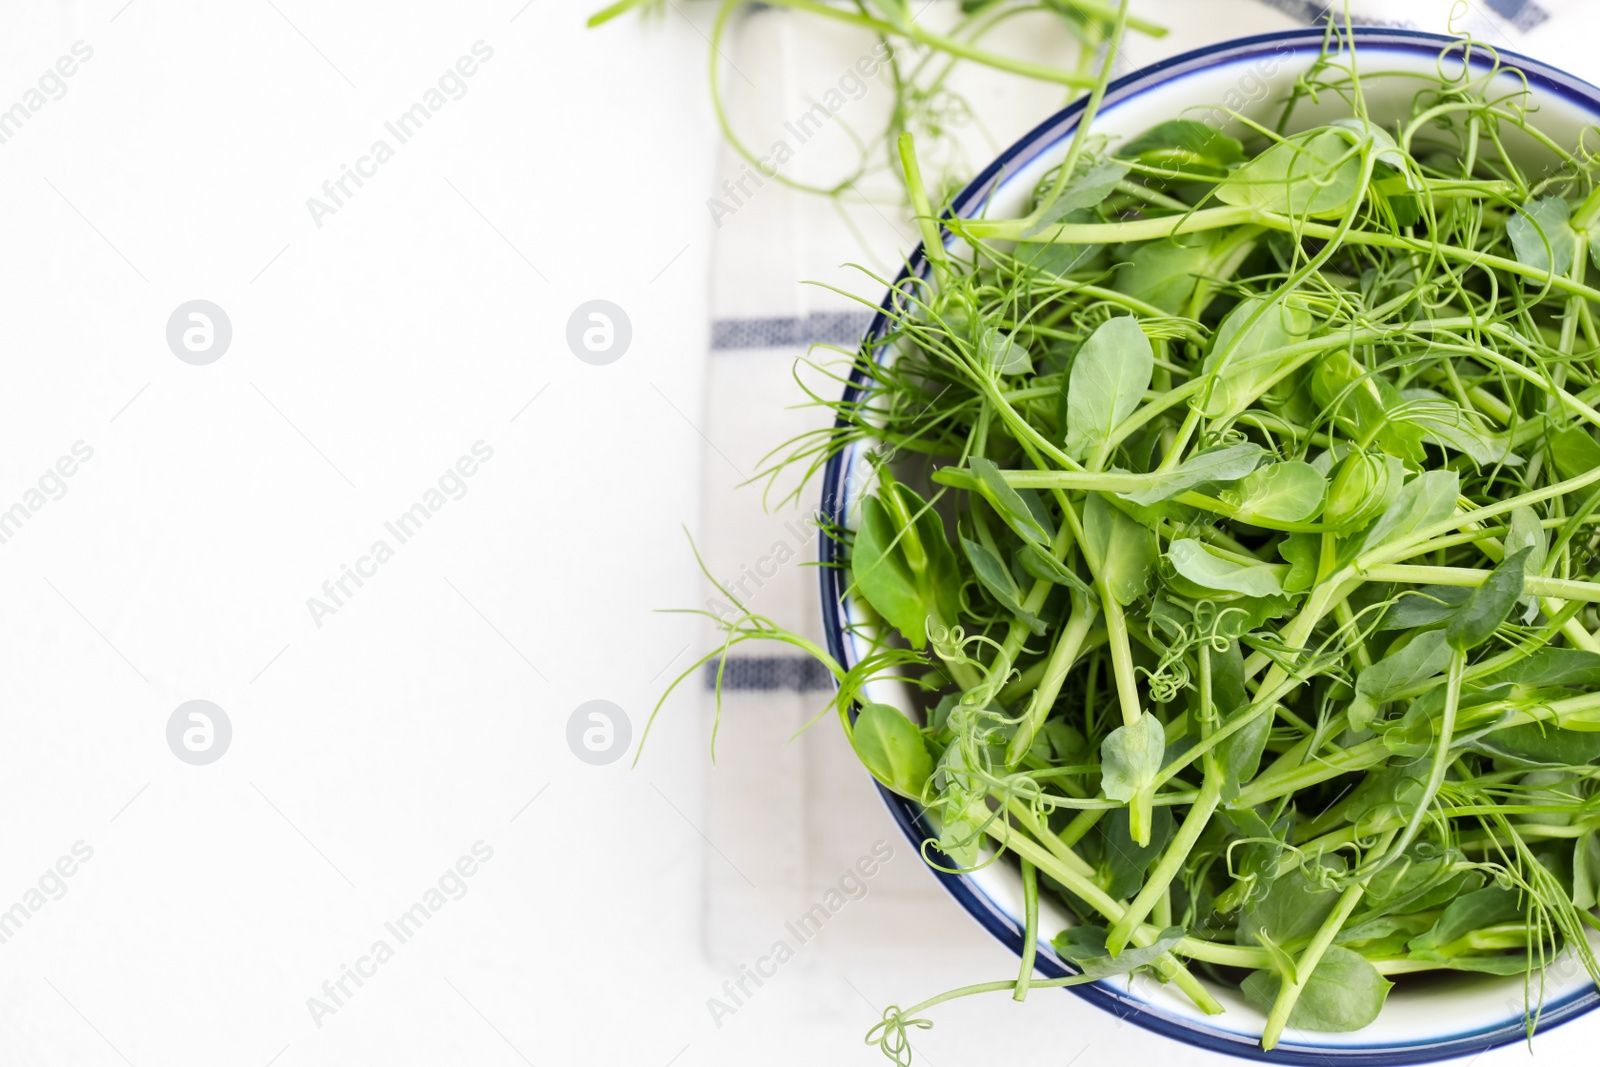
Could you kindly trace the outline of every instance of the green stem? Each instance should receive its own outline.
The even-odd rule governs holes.
[[[1250,808],[1344,774],[1369,769],[1385,762],[1392,755],[1381,739],[1374,739],[1342,750],[1335,754],[1276,774],[1262,774],[1242,789],[1230,806],[1236,809]]]
[[[1105,917],[1114,920],[1122,915],[1123,907],[1096,885],[1066,868],[1026,836],[995,820],[986,828],[989,835],[1055,879]],[[1222,1006],[1197,978],[1169,954],[1160,958],[1155,965],[1181,990],[1209,1015],[1223,1012]],[[1186,937],[1174,951],[1189,945],[1195,958],[1204,959],[1212,945]],[[1146,926],[1137,930],[1132,943],[1143,947],[1154,943],[1160,932]],[[1210,954],[1228,958],[1230,946],[1214,946],[1225,951]]]
[[[1138,695],[1130,641],[1122,606],[1112,594],[1107,582],[1103,580],[1097,583],[1108,636],[1108,647],[1124,725],[1131,726],[1139,720],[1142,711]]]
[[[1112,926],[1107,937],[1107,950],[1113,957],[1120,953],[1138,924],[1142,922],[1165,893],[1207,826],[1219,802],[1223,780],[1221,776],[1208,774],[1204,779],[1198,796],[1180,826],[1172,842],[1156,866],[1147,876],[1143,886],[1121,919]]]
[[[1480,586],[1492,571],[1476,568],[1381,564],[1365,568],[1362,574],[1371,581],[1470,587]],[[1524,588],[1527,593],[1542,597],[1600,603],[1600,584],[1530,575],[1525,578]]]
[[[1262,1039],[1262,1049],[1270,1050],[1276,1046],[1288,1021],[1294,1006],[1323,956],[1364,894],[1369,875],[1344,890],[1334,908],[1295,963],[1295,976],[1283,975],[1283,984],[1268,1016]],[[1387,852],[1396,831],[1389,831],[1375,850],[1381,853]]]
[[[1027,806],[1013,797],[1007,801],[1007,807],[1013,821],[1034,838],[1040,841],[1056,859],[1084,878],[1093,879],[1095,875],[1094,868],[1065,843],[1036,820]]]
[[[1027,237],[1030,241],[1078,244],[1110,244],[1158,239],[1215,229],[1251,224],[1299,237],[1432,255],[1471,266],[1517,275],[1588,300],[1600,301],[1600,291],[1548,270],[1477,250],[1423,239],[1401,236],[1324,224],[1247,207],[1226,206],[1196,210],[1188,214],[1108,223],[1057,223]],[[1021,241],[1027,228],[1026,220],[983,220],[961,224],[958,232],[971,239]]]
[[[1025,61],[983,50],[960,40],[925,29],[914,21],[909,24],[909,35],[895,24],[847,9],[834,8],[814,0],[768,0],[770,6],[787,8],[858,26],[886,36],[908,36],[913,41],[975,63],[1044,82],[1078,88],[1089,88],[1095,84],[1094,78],[1057,68]],[[1143,19],[1129,19],[1129,26],[1153,36],[1161,36],[1165,31],[1158,26]],[[1094,4],[1096,8],[1109,11],[1103,4]]]
[[[901,134],[898,140],[898,150],[910,197],[913,212],[922,235],[924,255],[942,277],[950,270],[939,222],[926,192],[915,151],[914,136],[909,132]]]
[[[1030,220],[1036,222],[1058,199],[1071,179],[1110,79],[1111,69],[1119,53],[1119,47],[1127,22],[1129,0],[1120,0],[1114,18],[1112,30],[1100,72],[1086,101],[1064,159],[1057,169],[1056,178],[1048,195],[1040,200],[1039,206],[1030,215]]]
[[[1441,720],[1433,745],[1433,752],[1428,775],[1422,794],[1402,833],[1398,844],[1391,856],[1401,855],[1415,839],[1426,819],[1428,811],[1442,784],[1447,770],[1453,759],[1451,749],[1454,738],[1466,658],[1464,651],[1457,649],[1452,656],[1447,674],[1445,702]]]
[[[1013,995],[1014,999],[1019,1002],[1025,1000],[1033,973],[1037,947],[1038,931],[1038,909],[1039,899],[1036,867],[1024,859],[1020,864],[1024,895],[1024,919],[1023,944],[1018,977]]]
[[[1074,604],[1074,613],[1059,637],[1048,661],[1043,676],[1034,690],[1022,721],[1008,746],[1006,761],[1009,766],[1021,762],[1048,716],[1097,614],[1085,598]]]

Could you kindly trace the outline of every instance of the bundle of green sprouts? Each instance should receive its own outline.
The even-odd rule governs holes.
[[[782,463],[812,469],[865,441],[876,444],[874,489],[840,537],[851,594],[870,608],[861,663],[845,664],[769,619],[747,613],[714,656],[747,639],[785,640],[816,655],[840,681],[835,707],[857,755],[882,785],[921,804],[935,830],[924,857],[949,870],[1020,864],[1025,947],[1019,976],[960,989],[887,1016],[868,1038],[903,1063],[921,1011],[950,997],[1148,974],[1218,1013],[1212,982],[1236,987],[1265,1013],[1264,1048],[1291,1031],[1350,1031],[1373,1022],[1393,985],[1449,971],[1525,976],[1533,1032],[1548,965],[1563,955],[1600,979],[1589,941],[1600,880],[1600,581],[1600,339],[1590,261],[1600,265],[1600,164],[1540,131],[1532,99],[1507,72],[1462,63],[1463,41],[1399,112],[1371,117],[1361,88],[1389,72],[1356,68],[1354,47],[1331,28],[1320,61],[1296,83],[1275,128],[1235,115],[1238,139],[1181,116],[1125,141],[1095,136],[1086,120],[1022,219],[938,219],[904,143],[904,165],[929,252],[927,273],[898,284],[888,330],[852,357],[866,384],[829,403],[838,425],[798,444]],[[1047,980],[1034,976],[1044,894],[1076,918],[1052,945],[1081,975]],[[871,702],[867,684],[893,676],[911,685],[915,707]],[[1341,117],[1289,134],[1291,116],[1311,99]]]

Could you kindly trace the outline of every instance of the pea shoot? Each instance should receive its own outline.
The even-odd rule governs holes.
[[[910,195],[895,149],[902,134],[912,133],[941,193],[958,191],[976,171],[965,144],[967,131],[976,130],[996,151],[1000,146],[962,92],[958,71],[964,67],[984,68],[1003,77],[1059,89],[1064,103],[1098,86],[1095,58],[1122,20],[1132,31],[1156,40],[1167,35],[1164,26],[1118,11],[1118,4],[1107,0],[961,0],[955,19],[936,29],[923,0],[858,0],[843,4],[806,0],[720,0],[709,36],[710,94],[718,123],[728,145],[762,177],[805,193],[831,198],[862,196],[860,185],[868,177],[885,176]],[[737,15],[756,8],[776,8],[804,18],[818,29],[848,27],[875,37],[893,103],[881,127],[849,130],[856,149],[854,158],[829,180],[806,181],[786,173],[765,151],[737,129],[727,107],[722,69],[731,46],[727,37]],[[1019,26],[1054,50],[1076,53],[1070,65],[1041,64],[1014,54],[991,40]],[[667,0],[617,0],[588,17],[588,26],[599,27],[633,11],[656,16],[667,10]]]

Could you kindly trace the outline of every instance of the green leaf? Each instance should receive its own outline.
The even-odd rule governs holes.
[[[1036,634],[1043,634],[1046,629],[1045,623],[1035,615],[1027,611],[1022,604],[1022,595],[1009,568],[985,546],[961,535],[960,542],[978,580],[1002,607],[1025,623]]]
[[[1512,452],[1509,437],[1497,437],[1491,433],[1483,417],[1475,411],[1460,406],[1429,390],[1411,388],[1399,392],[1403,403],[1388,413],[1388,417],[1400,419],[1420,429],[1425,442],[1464,453],[1480,466],[1501,463],[1514,465],[1523,461]]]
[[[1074,961],[1084,974],[1095,979],[1102,979],[1129,973],[1138,968],[1151,965],[1172,950],[1185,936],[1184,929],[1177,927],[1169,927],[1162,931],[1150,945],[1142,947],[1125,947],[1117,957],[1104,956],[1078,959]]]
[[[1409,757],[1432,757],[1437,747],[1438,724],[1433,719],[1445,706],[1446,687],[1436,686],[1413,699],[1401,717],[1386,722],[1379,738],[1392,754]],[[1478,707],[1498,702],[1505,694],[1503,690],[1485,690],[1468,683],[1463,686],[1458,707],[1459,713],[1463,715]],[[1480,732],[1464,737],[1461,743],[1465,747],[1471,748]],[[1425,769],[1431,760],[1421,758],[1417,763]],[[1417,809],[1414,802],[1406,811],[1413,812]]]
[[[1013,256],[1023,268],[1060,276],[1085,266],[1103,249],[1103,244],[1077,244],[1062,242],[1042,242],[1020,241],[1013,252]],[[1068,212],[1056,221],[1077,224],[1099,222],[1100,218],[1091,209],[1079,209]]]
[[[1569,687],[1600,688],[1600,654],[1578,649],[1545,646],[1526,658],[1514,662],[1484,679],[1484,684],[1510,683],[1530,687]]]
[[[1435,959],[1426,952],[1415,955],[1447,970],[1500,975],[1522,974],[1536,972],[1538,968],[1525,953],[1486,955],[1461,955]]]
[[[1225,716],[1248,703],[1249,698],[1245,683],[1242,652],[1238,640],[1230,640],[1226,650],[1218,652],[1214,647],[1209,651],[1212,673],[1212,702],[1214,707]]]
[[[1548,548],[1546,535],[1538,516],[1530,507],[1520,506],[1511,512],[1508,531],[1504,541],[1504,548],[1507,553],[1513,553],[1525,549],[1529,550],[1525,563],[1525,574],[1529,576],[1539,576],[1545,563]],[[1524,605],[1523,622],[1530,625],[1537,616],[1539,608],[1538,598],[1530,595],[1524,595],[1521,599]]]
[[[1523,723],[1491,731],[1471,742],[1470,747],[1475,751],[1524,767],[1588,767],[1600,759],[1600,733],[1562,729],[1551,723]]]
[[[1101,493],[1089,493],[1085,500],[1082,520],[1090,558],[1099,560],[1097,576],[1101,578],[1112,596],[1122,605],[1131,604],[1147,591],[1158,556],[1154,538],[1148,529],[1107,502]]]
[[[1305,592],[1313,586],[1319,568],[1321,547],[1321,536],[1313,533],[1291,533],[1278,544],[1277,552],[1291,567],[1282,580],[1282,586],[1286,593]]]
[[[994,817],[986,802],[987,788],[976,782],[963,754],[963,745],[950,743],[939,758],[932,783],[940,791],[936,802],[928,808],[936,821],[939,831],[937,847],[963,869],[976,865],[985,836],[984,826]]]
[[[1354,825],[1357,836],[1364,836],[1371,832],[1371,828],[1397,816],[1407,816],[1416,809],[1424,792],[1429,761],[1419,759],[1396,763],[1368,773],[1351,793],[1346,809],[1346,818]],[[1430,721],[1427,725],[1431,738],[1432,725]]]
[[[1291,610],[1292,604],[1289,596],[1250,597],[1203,590],[1190,586],[1205,598],[1218,601],[1214,624],[1216,636],[1231,640],[1240,638],[1260,628],[1266,620],[1282,618]],[[1188,585],[1187,580],[1175,576],[1172,583]]]
[[[851,554],[852,581],[860,594],[883,619],[901,633],[915,649],[925,647],[927,619],[938,612],[937,580],[920,583],[895,540],[899,532],[889,512],[874,494],[863,499],[860,525],[855,533]],[[943,541],[942,528],[938,540]]]
[[[1283,367],[1285,359],[1280,353],[1282,349],[1308,337],[1313,327],[1313,319],[1305,307],[1252,295],[1240,301],[1219,324],[1202,369],[1210,378],[1208,386],[1194,401],[1194,406],[1207,418],[1219,418],[1244,408],[1264,389],[1269,379]]]
[[[1386,915],[1351,923],[1343,927],[1335,937],[1335,943],[1348,945],[1366,943],[1381,940],[1395,943],[1395,955],[1405,951],[1405,938],[1423,932],[1431,925],[1435,917],[1419,917],[1405,913],[1404,915]],[[1371,901],[1372,895],[1369,891],[1362,902]]]
[[[1578,236],[1570,224],[1570,205],[1560,196],[1553,195],[1536,199],[1523,206],[1518,213],[1507,220],[1506,229],[1518,261],[1526,266],[1558,276],[1567,276],[1573,267]],[[1539,282],[1529,278],[1529,283],[1538,286]]]
[[[1332,910],[1339,896],[1339,890],[1321,885],[1309,878],[1303,869],[1297,868],[1269,882],[1265,894],[1248,902],[1240,913],[1236,934],[1239,944],[1261,944],[1264,938],[1280,945],[1308,937],[1317,930]]]
[[[1050,719],[1042,729],[1040,734],[1047,739],[1057,762],[1077,762],[1088,751],[1088,743],[1082,732],[1075,727],[1058,719]]]
[[[1115,152],[1119,157],[1137,160],[1151,167],[1165,168],[1177,174],[1200,174],[1210,176],[1225,174],[1231,165],[1244,161],[1245,155],[1241,143],[1201,122],[1185,119],[1175,119],[1161,123],[1118,147]]]
[[[1373,965],[1359,953],[1340,945],[1332,945],[1327,948],[1303,987],[1290,1012],[1287,1024],[1289,1028],[1317,1032],[1347,1032],[1361,1029],[1376,1019],[1393,984],[1381,976]],[[1282,979],[1271,971],[1255,971],[1240,984],[1246,999],[1263,1011],[1270,1011],[1281,987]]]
[[[913,799],[920,799],[923,787],[932,771],[932,760],[921,731],[898,710],[886,704],[868,703],[861,707],[851,731],[851,743],[860,760],[879,781],[895,792]]]
[[[1526,577],[1525,564],[1533,549],[1524,548],[1513,554],[1508,555],[1490,573],[1483,583],[1474,589],[1468,599],[1447,622],[1445,630],[1446,639],[1452,648],[1464,653],[1488,640],[1505,620],[1522,595]]]
[[[1214,192],[1221,203],[1296,217],[1339,216],[1351,209],[1361,188],[1362,162],[1345,137],[1331,130],[1310,131],[1274,145],[1232,173]]]
[[[1592,831],[1575,840],[1572,864],[1573,870],[1573,887],[1572,900],[1575,907],[1584,910],[1591,909],[1600,903],[1600,836]]]
[[[1546,535],[1538,515],[1530,507],[1523,505],[1512,510],[1504,546],[1507,554],[1512,554],[1528,548],[1530,552],[1525,561],[1526,574],[1535,575],[1541,571],[1545,561],[1547,550]]]
[[[1428,932],[1412,940],[1409,947],[1414,951],[1429,951],[1438,949],[1477,929],[1521,918],[1524,912],[1519,892],[1494,884],[1459,897],[1448,905],[1438,920]]]
[[[1596,442],[1587,429],[1582,427],[1571,427],[1551,436],[1547,442],[1553,463],[1564,479],[1578,477],[1600,466],[1600,443]]]
[[[1467,861],[1453,849],[1437,854],[1431,848],[1424,852],[1413,849],[1369,879],[1361,904],[1364,911],[1385,913],[1391,917],[1442,907],[1456,897],[1484,885],[1484,876],[1478,871],[1456,869]],[[1431,927],[1435,917],[1406,919],[1407,938],[1421,934]]]
[[[1210,552],[1202,542],[1189,538],[1173,541],[1168,550],[1167,558],[1178,574],[1203,588],[1257,597],[1279,596],[1283,593],[1279,566],[1261,563],[1250,565],[1223,558]]]
[[[1144,882],[1148,869],[1157,862],[1173,835],[1175,828],[1170,810],[1164,806],[1152,810],[1150,838],[1142,847],[1132,840],[1129,808],[1119,808],[1110,812],[1096,824],[1095,830],[1103,846],[1103,859],[1101,863],[1105,877],[1104,890],[1115,899],[1129,898],[1137,894]]]
[[[1361,544],[1362,550],[1369,550],[1402,540],[1417,530],[1443,520],[1453,514],[1459,493],[1459,477],[1454,470],[1430,470],[1416,476],[1402,486],[1397,494],[1369,529]]]
[[[954,861],[959,868],[976,867],[985,837],[984,826],[993,816],[979,797],[965,797],[958,795],[956,799],[965,800],[964,804],[946,804],[939,810],[939,835],[936,842],[937,847]]]
[[[1206,483],[1232,482],[1251,474],[1264,453],[1260,446],[1244,442],[1191,455],[1172,470],[1152,476],[1148,486],[1132,493],[1118,493],[1120,497],[1138,506],[1150,506]]]
[[[1014,341],[1012,337],[991,326],[983,329],[978,336],[976,359],[980,366],[990,369],[1001,375],[1013,375],[1033,372],[1033,366],[1031,358],[1026,348]]]
[[[1108,799],[1127,802],[1141,791],[1152,786],[1162,767],[1166,745],[1163,725],[1152,714],[1144,713],[1134,722],[1119,727],[1106,736],[1101,746],[1102,776],[1102,789]]]
[[[907,562],[923,598],[931,601],[933,609],[942,620],[955,620],[960,610],[958,591],[960,581],[954,549],[939,513],[904,483],[894,482],[892,490],[912,523],[923,558],[918,562],[908,558]]]
[[[1097,596],[1088,584],[1047,551],[1034,544],[1026,543],[1018,550],[1018,559],[1025,572],[1036,579],[1071,588],[1092,600]]]
[[[1356,680],[1356,692],[1348,713],[1350,727],[1361,730],[1371,724],[1380,705],[1396,698],[1399,693],[1442,672],[1449,664],[1451,653],[1444,631],[1430,630],[1422,633],[1399,650],[1377,661],[1360,672]]]
[[[1152,346],[1134,318],[1120,315],[1101,324],[1083,344],[1071,368],[1067,398],[1066,453],[1082,461],[1108,441],[1113,431],[1136,409],[1151,381],[1154,366]]]
[[[1406,157],[1390,134],[1384,129],[1358,117],[1353,116],[1333,120],[1328,125],[1355,146],[1369,145],[1376,160],[1394,169],[1407,183],[1413,179],[1406,165]]]
[[[1358,440],[1369,441],[1391,455],[1412,460],[1418,466],[1426,457],[1422,444],[1425,434],[1425,426],[1406,418],[1408,405],[1398,389],[1385,377],[1370,370],[1348,350],[1341,348],[1323,352],[1317,360],[1310,378],[1312,396],[1316,403],[1333,412],[1333,424]],[[1419,406],[1419,413],[1426,416],[1427,410]]]
[[[983,495],[1001,517],[1024,541],[1043,546],[1049,546],[1054,536],[1054,527],[1042,505],[1029,503],[1019,491],[1006,482],[999,469],[992,461],[979,456],[969,458],[969,467],[979,479]]]
[[[1237,520],[1248,523],[1255,519],[1292,523],[1309,521],[1321,510],[1327,489],[1326,479],[1309,464],[1298,460],[1271,464],[1255,470],[1242,480],[1218,495],[1222,501],[1238,509]]]
[[[1385,414],[1381,396],[1376,383],[1377,377],[1347,349],[1339,348],[1321,353],[1317,358],[1311,381],[1313,397],[1317,404],[1336,412],[1347,427],[1359,431],[1358,436],[1367,437],[1375,433],[1379,422]],[[1346,458],[1355,453],[1358,449],[1346,454]]]
[[[1193,295],[1199,277],[1209,273],[1213,265],[1212,257],[1218,246],[1220,231],[1208,231],[1125,246],[1117,251],[1123,262],[1116,275],[1115,290],[1153,305],[1170,314],[1178,314]]]
[[[1449,619],[1470,596],[1470,587],[1426,585],[1404,590],[1386,612],[1376,627],[1379,632],[1437,626]]]
[[[1272,714],[1258,714],[1242,727],[1219,742],[1215,751],[1216,764],[1223,776],[1222,800],[1229,803],[1238,795],[1241,786],[1255,777],[1265,750],[1273,719]],[[1225,722],[1249,703],[1249,694],[1246,688],[1242,653],[1239,641],[1230,639],[1226,651],[1210,650],[1212,704],[1220,719]]]
[[[1238,796],[1241,787],[1256,776],[1269,737],[1273,719],[1272,714],[1257,714],[1252,720],[1217,745],[1217,762],[1224,776],[1222,799],[1226,803]]]
[[[1070,212],[1092,208],[1102,203],[1129,171],[1131,165],[1120,160],[1108,159],[1095,162],[1069,180],[1066,186],[1054,201],[1044,205],[1037,219],[1021,234],[1025,238],[1032,237]]]
[[[1322,512],[1322,522],[1345,532],[1358,530],[1367,525],[1397,498],[1404,483],[1406,471],[1403,461],[1396,457],[1350,450],[1332,474],[1327,501]]]
[[[1089,923],[1076,923],[1052,938],[1052,947],[1063,960],[1074,963],[1083,960],[1107,956],[1106,939],[1109,932],[1105,927]]]

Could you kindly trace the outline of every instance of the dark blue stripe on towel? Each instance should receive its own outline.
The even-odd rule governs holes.
[[[1256,0],[1260,3],[1308,25],[1322,22],[1332,13],[1342,28],[1343,22],[1343,5],[1339,3],[1333,4],[1311,0]],[[1353,16],[1352,21],[1356,26],[1383,26],[1403,28],[1415,28],[1414,23],[1406,20],[1396,20],[1362,15]],[[1528,2],[1528,0],[1501,0],[1509,3]]]
[[[1533,0],[1485,0],[1486,6],[1518,30],[1528,31],[1549,20],[1550,14]]]
[[[723,690],[727,692],[814,692],[830,690],[833,685],[832,676],[822,664],[808,657],[789,656],[785,657],[728,657],[722,677]],[[714,690],[717,683],[718,661],[711,661],[703,667],[706,690]]]
[[[759,349],[785,347],[806,347],[813,344],[855,345],[872,321],[873,313],[868,311],[814,312],[802,317],[763,317],[720,319],[712,322],[712,350]]]

